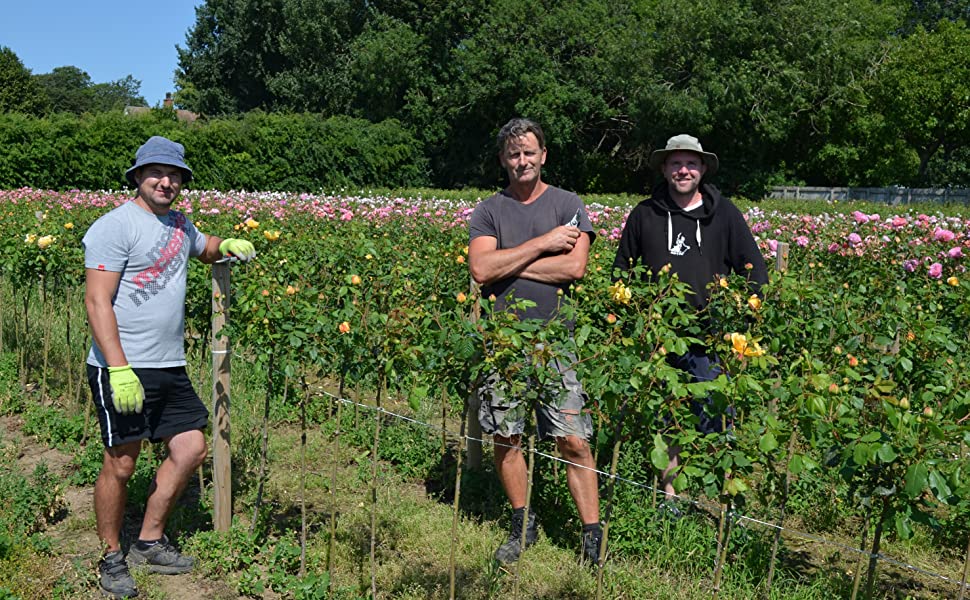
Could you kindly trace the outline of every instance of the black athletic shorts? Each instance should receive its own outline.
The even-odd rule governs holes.
[[[158,442],[182,432],[205,429],[208,421],[208,410],[194,390],[184,367],[154,368],[133,368],[144,389],[145,397],[142,413],[122,415],[115,411],[111,396],[108,368],[87,365],[87,375],[99,421],[105,447],[114,447],[143,439]]]

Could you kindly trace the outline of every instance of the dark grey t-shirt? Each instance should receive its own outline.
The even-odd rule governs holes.
[[[576,194],[550,186],[531,204],[523,204],[503,190],[483,201],[473,211],[469,225],[470,240],[483,236],[496,237],[498,249],[514,248],[561,225],[574,224],[589,235],[591,244],[596,237],[582,201]],[[483,297],[496,296],[496,309],[505,309],[507,296],[535,301],[536,306],[526,310],[522,317],[547,320],[555,315],[561,299],[556,290],[562,289],[565,297],[568,293],[569,283],[551,284],[515,277],[510,277],[483,287],[482,292]],[[578,223],[573,221],[578,212]]]

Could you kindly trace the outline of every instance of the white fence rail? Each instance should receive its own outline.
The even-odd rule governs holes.
[[[772,188],[769,194],[769,198],[789,198],[809,200],[842,201],[858,200],[895,205],[902,205],[916,203],[955,203],[970,204],[970,189],[928,188],[923,189],[898,187],[878,188],[848,187],[809,187],[777,186]]]

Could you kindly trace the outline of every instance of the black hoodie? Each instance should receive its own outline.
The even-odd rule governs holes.
[[[663,181],[654,188],[651,197],[639,203],[628,216],[613,267],[625,271],[638,264],[643,264],[655,274],[668,263],[681,280],[691,286],[695,293],[690,302],[699,309],[707,305],[708,298],[707,286],[719,276],[734,272],[747,276],[755,294],[768,279],[764,259],[741,212],[712,185],[702,184],[702,205],[685,212],[669,195],[667,182]]]

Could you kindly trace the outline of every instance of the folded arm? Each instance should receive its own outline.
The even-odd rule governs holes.
[[[530,278],[549,277],[550,273],[565,265],[570,265],[575,271],[575,263],[580,254],[582,255],[582,267],[584,272],[589,246],[589,239],[575,227],[559,226],[545,234],[529,240],[515,248],[497,249],[497,238],[490,236],[480,236],[470,241],[469,248],[469,265],[472,276],[476,282],[485,285],[513,276],[526,276],[526,272],[538,261],[552,261],[547,265],[541,265]],[[562,259],[562,253],[569,255],[580,243],[586,247],[572,259],[559,262],[551,259]],[[565,281],[575,279],[563,273],[557,281]],[[543,256],[548,254],[555,254],[555,256]]]

